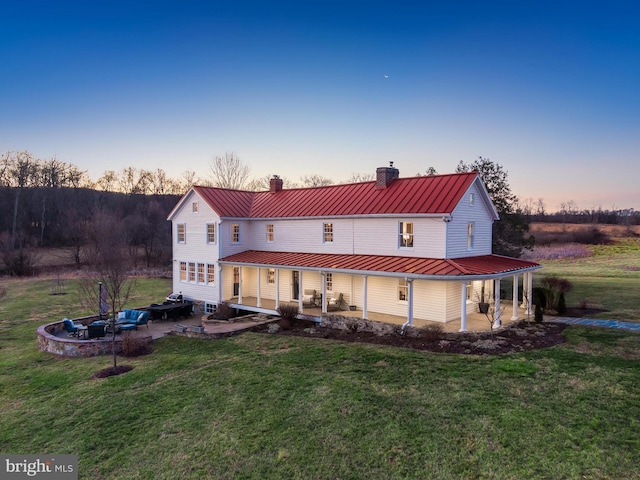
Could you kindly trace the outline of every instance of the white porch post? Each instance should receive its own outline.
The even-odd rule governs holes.
[[[325,272],[321,272],[321,280],[322,284],[321,288],[322,296],[322,304],[321,313],[326,315],[327,311],[327,307],[326,309],[327,304],[326,289],[326,274]]]
[[[521,307],[527,311],[528,295],[528,277],[530,273],[531,272],[524,272],[523,275],[523,297]]]
[[[224,301],[223,294],[223,267],[222,265],[218,265],[218,275],[217,280],[218,286],[217,284],[218,290],[218,303],[220,303]]]
[[[407,279],[408,293],[408,316],[407,321],[408,325],[413,325],[413,279]]]
[[[238,303],[241,304],[243,303],[242,300],[243,283],[242,279],[242,275],[243,267],[239,265],[238,270],[238,283],[239,281],[238,290]]]
[[[527,314],[529,315],[533,314],[532,307],[532,300],[533,278],[533,272],[528,272],[528,280],[527,285],[528,297]]]
[[[257,304],[256,304],[258,308],[261,308],[261,267],[257,267],[257,277],[258,275],[257,284]]]
[[[518,320],[518,277],[519,277],[516,273],[513,277],[513,307],[512,316],[511,320],[514,321]]]
[[[363,279],[363,318],[367,320],[367,284],[368,276],[364,274]]]
[[[467,329],[467,282],[461,282],[461,319],[460,332],[465,332]]]
[[[501,320],[500,297],[500,277],[494,281],[494,305],[495,309],[494,316],[495,321],[494,322],[494,327],[498,329],[501,325]]]
[[[275,308],[273,309],[277,310],[279,306],[279,292],[280,288],[279,283],[280,274],[279,276],[280,269],[276,269],[275,272],[276,291],[275,294]]]
[[[298,276],[299,280],[298,283],[298,310],[301,314],[303,311],[303,294],[302,296],[303,290],[303,271],[299,269]]]

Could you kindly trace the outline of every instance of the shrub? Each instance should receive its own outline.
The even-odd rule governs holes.
[[[542,323],[543,321],[543,308],[540,304],[536,304],[535,307],[534,317],[534,321],[537,323]]]
[[[576,243],[592,245],[603,245],[611,243],[611,239],[607,234],[596,227],[586,230],[580,230],[573,232],[572,237],[572,241]]]
[[[216,320],[227,320],[235,316],[235,310],[227,303],[223,302],[218,305],[216,311],[211,317]]]
[[[291,304],[280,304],[277,310],[281,318],[279,322],[280,326],[284,330],[290,329],[294,324],[297,319],[298,313],[298,306]]]
[[[428,341],[436,341],[441,339],[443,333],[443,329],[442,325],[438,324],[428,324],[419,328],[420,334],[421,337]]]
[[[565,299],[564,292],[561,292],[559,295],[557,309],[557,314],[562,315],[566,314],[567,310],[566,301]]]

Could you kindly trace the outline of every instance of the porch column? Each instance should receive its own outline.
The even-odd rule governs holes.
[[[257,277],[258,275],[257,282],[257,308],[261,308],[261,267],[257,267]]]
[[[461,282],[461,319],[460,332],[465,332],[467,329],[467,282]]]
[[[325,272],[321,272],[321,280],[322,284],[321,288],[322,298],[322,302],[321,313],[326,315],[327,311],[327,307],[326,309],[327,304],[326,289],[326,276]]]
[[[499,278],[494,281],[494,305],[495,309],[494,316],[494,327],[497,328],[501,327],[501,320],[500,297],[500,280]]]
[[[218,275],[216,281],[217,279],[218,295],[218,303],[220,303],[224,301],[223,294],[223,267],[222,265],[218,265]]]
[[[299,269],[298,276],[299,280],[298,291],[298,312],[302,313],[303,311],[303,279],[303,271]]]
[[[276,269],[275,272],[276,291],[275,294],[275,308],[273,309],[277,310],[279,306],[279,289],[280,291],[279,284],[279,269]]]
[[[513,276],[513,311],[511,320],[514,321],[518,320],[518,280],[519,276],[517,274]]]
[[[413,279],[407,279],[408,293],[408,313],[407,324],[409,325],[413,325]]]
[[[239,281],[238,290],[238,304],[242,304],[242,296],[243,286],[242,275],[243,267],[239,265],[238,270],[238,283]]]
[[[524,272],[523,275],[523,297],[521,307],[527,311],[527,305],[529,297],[528,296],[528,277],[530,274],[530,272]]]
[[[528,297],[527,314],[529,315],[533,314],[532,307],[532,301],[533,279],[533,272],[528,272],[528,280],[527,285]]]
[[[367,319],[367,284],[368,276],[364,274],[363,279],[363,319]]]

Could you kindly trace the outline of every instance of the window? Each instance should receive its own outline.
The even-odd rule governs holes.
[[[202,263],[198,263],[197,266],[197,282],[200,283],[205,283],[205,265]]]
[[[275,269],[273,268],[269,268],[267,271],[267,283],[270,284],[275,284]]]
[[[469,223],[468,226],[467,248],[468,249],[472,249],[474,246],[474,223]]]
[[[192,202],[192,212],[197,214],[199,206],[197,200],[196,202]]]
[[[408,300],[408,285],[406,280],[404,279],[399,279],[398,288],[398,300],[402,302],[407,302]]]
[[[399,246],[402,248],[409,248],[413,247],[414,233],[413,226],[413,222],[399,222]]]
[[[207,264],[207,282],[209,285],[213,285],[215,281],[215,264]]]
[[[473,283],[471,282],[467,282],[466,287],[466,297],[467,301],[471,301],[473,292]]]
[[[182,223],[183,224],[177,224],[177,243],[186,243],[186,224]]]
[[[473,205],[474,203],[474,193],[470,193],[469,196],[469,205]]]
[[[181,261],[180,264],[180,280],[184,282],[187,280],[187,263],[183,261]]]
[[[325,284],[327,292],[328,291],[332,291],[333,289],[333,280],[332,273],[327,273],[326,276],[326,280]]]
[[[189,282],[195,282],[195,263],[191,262],[188,265],[188,278]]]
[[[209,244],[213,244],[216,242],[215,229],[215,224],[213,223],[208,223],[207,226],[207,243]]]
[[[215,304],[209,303],[205,303],[204,308],[205,314],[211,314],[216,313],[217,309],[217,305]]]
[[[266,238],[267,242],[273,242],[274,240],[274,225],[272,224],[267,224],[266,227]]]
[[[231,242],[234,243],[240,243],[240,224],[232,224],[231,227]]]
[[[333,241],[333,224],[331,223],[324,223],[323,226],[323,242],[328,243],[332,243]]]

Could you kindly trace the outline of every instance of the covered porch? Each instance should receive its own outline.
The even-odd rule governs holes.
[[[447,259],[365,255],[347,255],[252,251],[246,251],[220,259],[219,299],[235,307],[250,311],[274,313],[278,305],[285,303],[298,304],[298,312],[318,320],[329,311],[328,298],[341,298],[340,314],[352,315],[365,319],[416,326],[432,322],[458,330],[498,328],[507,322],[523,318],[532,313],[532,296],[533,272],[542,267],[535,263],[512,258],[493,255]],[[321,300],[312,305],[308,297],[309,293]],[[508,306],[503,300],[509,298],[513,301]],[[481,313],[481,306],[490,313]]]
[[[461,318],[446,322],[431,321],[417,318],[413,322],[413,326],[421,328],[430,325],[439,325],[443,332],[452,333],[462,331],[470,331],[475,332],[491,330],[491,325],[486,314],[475,312],[467,313],[465,330],[461,329],[462,322]],[[238,303],[238,297],[233,297],[226,301],[230,307],[239,309],[271,314],[277,314],[275,299],[261,298],[259,303],[257,297],[242,297],[242,303]],[[403,316],[368,311],[366,319],[374,321],[392,324],[401,326],[407,322],[407,318]],[[321,306],[303,305],[300,317],[319,322],[323,314]],[[503,314],[501,324],[503,326],[528,318],[526,307],[519,304],[517,308],[518,313],[517,317]],[[364,318],[362,308],[353,310],[332,310],[325,313],[355,318]],[[513,312],[513,302],[509,300],[502,300],[504,311]],[[281,301],[280,304],[298,306],[298,301]],[[531,321],[534,315],[530,314]]]

